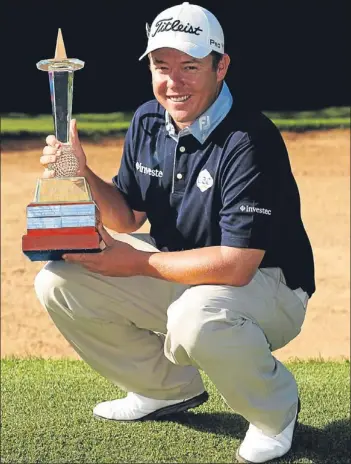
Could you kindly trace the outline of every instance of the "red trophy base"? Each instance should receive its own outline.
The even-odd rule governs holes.
[[[34,202],[28,205],[27,210],[27,234],[22,237],[22,252],[32,261],[61,260],[64,253],[97,253],[101,251],[100,243],[101,239],[96,227],[97,226],[98,210],[93,200],[84,202],[46,203],[38,203]]]
[[[96,253],[101,251],[100,244],[100,236],[95,227],[72,227],[72,228],[28,230],[28,233],[22,237],[22,252],[32,261],[61,260],[64,253]]]

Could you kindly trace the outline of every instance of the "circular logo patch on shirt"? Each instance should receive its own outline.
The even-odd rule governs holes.
[[[202,171],[201,171],[197,179],[197,187],[203,192],[212,187],[213,183],[213,179],[207,169],[206,169]]]

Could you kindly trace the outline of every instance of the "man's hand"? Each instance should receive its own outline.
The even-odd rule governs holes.
[[[147,258],[148,253],[140,251],[125,243],[114,239],[110,236],[101,223],[98,226],[98,230],[102,239],[107,246],[102,252],[94,254],[85,253],[77,254],[67,254],[63,255],[63,259],[67,262],[79,264],[92,272],[111,277],[130,277],[140,274],[140,266]]]
[[[47,168],[48,165],[57,161],[57,157],[61,155],[61,149],[62,143],[56,139],[55,135],[49,135],[46,139],[47,146],[43,150],[43,154],[40,159],[40,163],[46,168],[42,176],[44,178],[50,178],[54,176],[54,171]],[[82,147],[80,143],[77,129],[76,120],[72,119],[70,127],[70,140],[74,153],[78,160],[79,164],[79,169],[77,173],[78,176],[84,176],[84,171],[86,167],[86,157]]]

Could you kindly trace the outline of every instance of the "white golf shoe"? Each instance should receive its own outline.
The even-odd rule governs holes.
[[[163,400],[153,399],[131,392],[125,398],[111,401],[106,401],[98,404],[93,411],[94,416],[106,419],[120,421],[155,420],[166,415],[182,412],[200,405],[208,400],[208,393],[205,391],[194,397],[186,399],[170,400]]]
[[[273,459],[281,457],[287,453],[290,450],[295,429],[297,424],[298,414],[300,410],[300,401],[299,399],[297,410],[295,417],[287,427],[282,432],[275,436],[271,437],[266,435],[254,425],[250,424],[244,440],[238,449],[236,455],[236,459],[241,463],[264,463]]]

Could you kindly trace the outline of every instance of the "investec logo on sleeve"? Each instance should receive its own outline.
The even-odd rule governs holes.
[[[253,206],[245,205],[241,205],[239,209],[240,209],[241,212],[251,213],[255,213],[269,215],[272,213],[270,209],[260,208],[255,207]]]
[[[135,167],[136,165],[136,170],[143,174],[148,175],[154,177],[159,177],[159,178],[163,177],[163,172],[159,170],[155,169],[152,169],[143,165],[139,162],[136,162]]]

